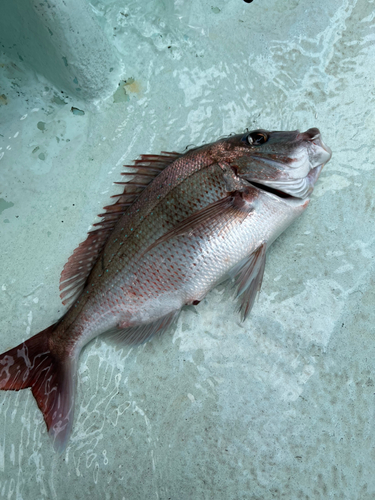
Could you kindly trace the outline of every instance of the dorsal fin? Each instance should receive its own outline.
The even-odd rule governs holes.
[[[156,176],[180,156],[177,152],[163,152],[159,155],[142,155],[139,159],[135,160],[134,165],[124,165],[133,170],[122,172],[122,175],[129,179],[124,182],[114,182],[124,186],[123,192],[111,198],[117,198],[116,203],[104,207],[105,212],[98,214],[103,220],[93,225],[98,228],[88,233],[88,238],[76,248],[64,267],[60,279],[60,296],[64,305],[71,303],[83,289],[88,277],[117,222],[126,211],[135,201],[146,187],[154,180]]]

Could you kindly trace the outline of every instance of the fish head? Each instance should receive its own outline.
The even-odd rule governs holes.
[[[293,131],[275,131],[257,130],[230,137],[219,142],[221,147],[222,159],[235,168],[238,176],[248,181],[297,198],[305,199],[312,193],[314,186],[325,163],[330,160],[332,153],[329,147],[323,143],[320,132],[317,128],[311,128],[305,132]]]

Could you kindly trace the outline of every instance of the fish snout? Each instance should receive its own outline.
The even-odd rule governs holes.
[[[305,132],[299,134],[297,138],[308,143],[309,157],[312,169],[320,165],[327,163],[330,159],[332,155],[332,151],[323,141],[319,129],[314,127],[309,129]]]

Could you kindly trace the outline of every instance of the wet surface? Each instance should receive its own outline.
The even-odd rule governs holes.
[[[59,298],[59,276],[65,263],[117,189],[112,183],[120,180],[121,167],[141,154],[177,150],[248,129],[291,130],[318,127],[334,155],[321,174],[307,210],[270,248],[261,295],[249,319],[241,324],[228,290],[219,287],[195,307],[183,312],[176,327],[164,336],[138,348],[116,347],[99,339],[87,347],[80,358],[74,432],[64,455],[55,455],[41,416],[30,391],[0,393],[0,498],[91,498],[171,499],[374,498],[374,326],[374,180],[373,139],[375,130],[374,93],[374,1],[281,2],[233,1],[148,3],[95,1],[90,4],[91,13],[121,61],[101,98],[81,99],[79,93],[56,87],[8,48],[1,54],[0,159],[0,347],[1,353],[53,323],[64,311]],[[64,53],[67,63],[69,72],[72,58]]]

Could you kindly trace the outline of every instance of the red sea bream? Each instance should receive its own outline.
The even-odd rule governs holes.
[[[236,285],[236,294],[242,319],[247,318],[261,285],[267,248],[307,207],[310,195],[323,166],[331,157],[331,150],[323,144],[318,129],[312,128],[305,132],[271,132],[259,130],[229,137],[180,154],[143,155],[125,174],[124,189],[114,204],[106,207],[102,220],[74,252],[63,269],[60,283],[61,297],[70,307],[58,322],[0,356],[0,390],[18,390],[30,387],[44,418],[56,449],[61,450],[65,448],[72,426],[78,357],[83,347],[95,337],[106,332],[117,340],[133,344],[140,343],[165,330],[173,323],[184,305],[197,305],[217,283],[229,280]]]

